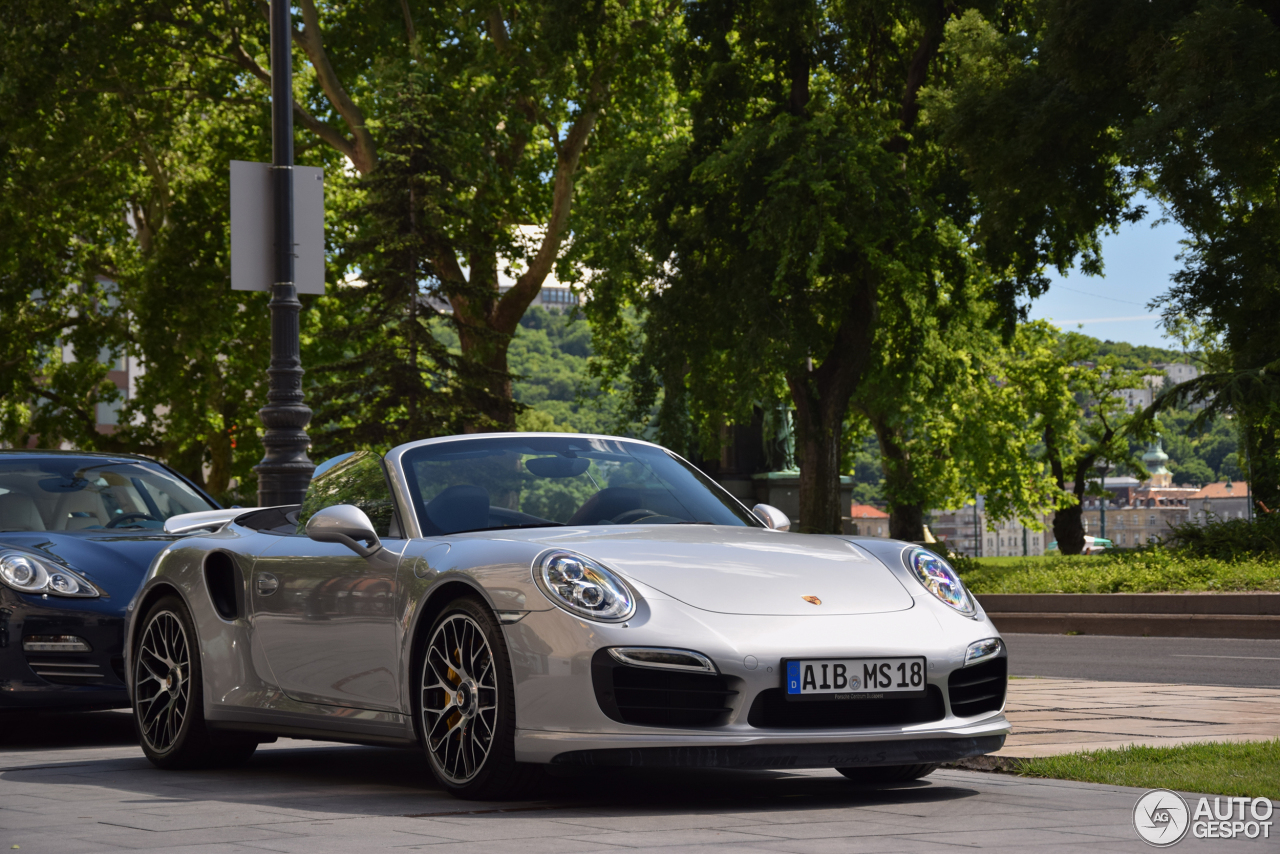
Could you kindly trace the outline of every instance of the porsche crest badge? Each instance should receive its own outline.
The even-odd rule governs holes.
[[[816,606],[822,604],[820,598],[814,596],[808,595],[802,597],[803,600],[812,604]]]

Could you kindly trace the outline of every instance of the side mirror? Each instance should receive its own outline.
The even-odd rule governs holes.
[[[340,504],[325,508],[317,512],[307,521],[305,529],[308,537],[314,541],[341,543],[362,557],[370,557],[382,548],[380,540],[366,514],[356,506]]]
[[[791,523],[789,517],[778,508],[765,504],[756,504],[752,509],[753,514],[768,528],[780,531],[789,531]]]

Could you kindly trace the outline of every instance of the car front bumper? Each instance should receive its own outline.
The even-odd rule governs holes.
[[[965,667],[965,652],[971,642],[999,635],[985,615],[970,619],[917,602],[914,608],[891,613],[804,618],[714,614],[674,601],[650,596],[647,605],[627,626],[587,623],[558,610],[529,613],[517,623],[504,627],[515,670],[517,715],[516,758],[523,762],[560,764],[785,768],[912,764],[952,761],[999,750],[1011,728],[1001,708],[966,717],[954,714],[948,685],[952,673]],[[752,726],[750,711],[758,695],[781,686],[783,659],[906,655],[924,655],[928,662],[927,680],[946,700],[940,717],[917,723],[890,721],[854,728]],[[634,645],[689,649],[710,657],[736,694],[722,724],[702,728],[628,724],[611,719],[601,709],[592,686],[591,658],[601,647]]]
[[[920,726],[908,731],[898,728],[868,728],[853,730],[761,731],[751,734],[666,732],[656,729],[646,733],[617,734],[516,731],[516,751],[519,761],[550,764],[661,767],[807,768],[818,767],[852,767],[947,762],[998,751],[1012,729],[1003,715],[997,715],[967,726]]]
[[[123,647],[123,616],[115,612],[113,604],[102,600],[77,600],[19,594],[6,588],[0,588],[0,709],[47,708],[101,709],[127,707],[129,703],[124,678]],[[91,648],[90,652],[38,652],[24,650],[24,637],[71,635],[85,640]]]

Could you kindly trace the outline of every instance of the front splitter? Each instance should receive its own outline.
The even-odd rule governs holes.
[[[561,753],[552,759],[552,765],[571,766],[653,767],[765,769],[865,767],[945,763],[998,751],[1004,745],[1004,734],[980,737],[913,739],[876,742],[793,744],[765,744],[713,747],[660,747],[584,750]]]

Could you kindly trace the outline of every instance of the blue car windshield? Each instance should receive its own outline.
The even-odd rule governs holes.
[[[521,527],[582,526],[641,524],[705,524],[760,527],[759,521],[723,489],[691,465],[658,447],[628,441],[568,436],[560,437],[531,436],[465,439],[421,446],[406,451],[401,461],[424,536]]]
[[[0,531],[71,531],[87,529],[161,529],[165,520],[179,514],[214,509],[210,503],[187,484],[159,465],[144,462],[85,457],[51,456],[0,460]]]

